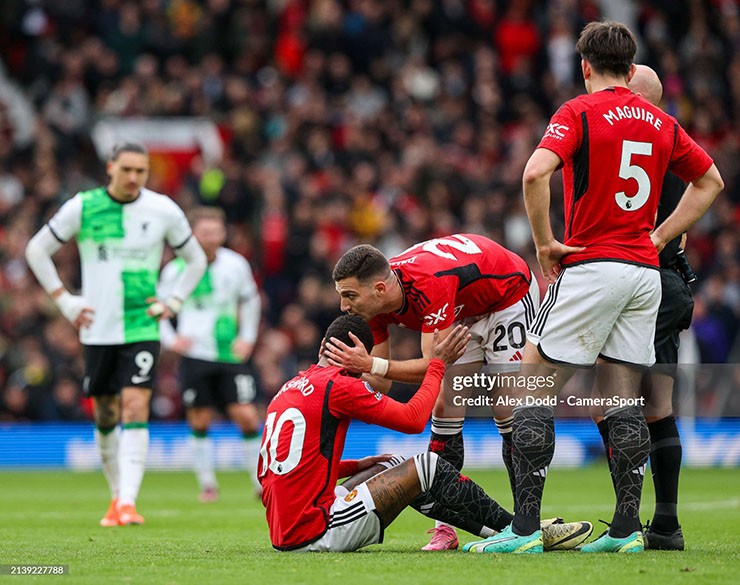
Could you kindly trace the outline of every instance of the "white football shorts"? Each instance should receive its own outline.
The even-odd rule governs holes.
[[[364,481],[351,491],[338,485],[335,491],[336,498],[330,509],[329,527],[326,533],[319,539],[309,544],[292,552],[350,552],[374,544],[382,543],[383,537],[383,530],[378,516],[375,512],[375,504]]]
[[[540,303],[539,285],[533,274],[530,287],[526,295],[517,302],[506,308],[484,316],[476,321],[474,319],[460,321],[464,325],[472,321],[469,331],[472,337],[467,346],[464,354],[454,363],[458,365],[484,361],[488,364],[511,364],[514,369],[518,369],[523,353],[529,327],[533,321]]]
[[[549,361],[584,366],[594,365],[598,356],[613,361],[648,366],[655,364],[654,339],[656,318],[661,299],[660,270],[616,261],[598,261],[563,268],[555,283],[550,285],[534,322],[528,333],[528,340],[538,346],[541,355]]]

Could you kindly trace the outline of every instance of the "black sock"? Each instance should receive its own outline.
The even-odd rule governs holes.
[[[609,430],[608,423],[607,419],[602,419],[597,425],[598,430],[605,448],[605,454],[608,466],[610,472],[610,476],[612,479],[612,483],[616,494],[616,488],[614,484],[614,479],[611,470],[612,465],[611,460],[611,447],[609,441]]]
[[[654,516],[652,522],[652,526],[657,532],[671,533],[680,527],[677,514],[678,487],[682,456],[682,448],[675,417],[672,415],[648,424],[651,443],[650,460],[656,500]]]
[[[422,514],[433,519],[466,531],[477,536],[487,537],[486,527],[478,520],[465,517],[455,512],[435,501],[433,496],[429,492],[421,494],[410,503],[410,506]]]
[[[515,516],[512,527],[515,533],[521,535],[528,535],[540,529],[540,509],[546,474],[554,453],[555,440],[554,429],[554,414],[551,407],[528,407],[515,411],[512,437],[513,441],[513,461],[516,479]]]
[[[608,533],[613,537],[622,538],[641,529],[639,513],[644,472],[650,449],[650,441],[648,429],[640,407],[630,407],[619,411],[608,417],[609,438],[612,455],[612,475],[617,497],[616,510]]]
[[[454,517],[450,523],[475,533],[476,527],[480,535],[480,527],[484,526],[500,531],[511,523],[512,515],[486,494],[483,489],[467,477],[461,474],[447,461],[430,453],[426,453],[415,456],[422,467],[428,469],[427,473],[431,480],[431,485],[427,485],[420,479],[424,492],[411,503],[415,510],[430,502],[422,496],[428,495],[437,506],[436,513],[445,510],[455,515],[459,519],[465,519],[466,526],[461,524]],[[433,470],[429,469],[435,465],[434,458],[437,466]],[[435,518],[447,522],[444,518]]]
[[[514,472],[513,457],[512,426],[513,424],[513,416],[501,420],[493,419],[502,438],[502,458],[508,475],[512,496],[515,497],[516,477]]]
[[[458,471],[462,470],[464,462],[464,442],[462,433],[463,419],[451,419],[449,420],[432,417],[432,430],[428,450],[437,454],[451,464]],[[452,431],[450,434],[442,434],[437,430]]]

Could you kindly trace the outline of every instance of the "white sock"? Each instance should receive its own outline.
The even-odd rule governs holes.
[[[118,460],[119,446],[119,442],[121,431],[119,426],[116,427],[107,432],[102,432],[97,428],[95,428],[95,439],[101,459],[102,463],[103,472],[108,484],[111,495],[111,499],[116,499],[119,495],[119,465]]]
[[[149,430],[145,423],[140,423],[144,426],[139,427],[137,422],[135,428],[126,428],[125,423],[121,435],[119,452],[120,486],[119,505],[135,504],[144,475],[149,444]]]
[[[210,438],[206,436],[197,436],[193,434],[191,437],[191,442],[193,457],[193,467],[200,489],[203,490],[207,488],[216,488],[218,486],[214,470],[212,442]]]
[[[257,469],[258,465],[259,453],[261,442],[261,436],[257,434],[250,437],[243,437],[243,440],[246,466],[256,490],[261,493],[262,488],[260,482],[259,484]]]

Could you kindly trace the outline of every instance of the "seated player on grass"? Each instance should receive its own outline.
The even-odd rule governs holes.
[[[370,385],[340,368],[329,364],[323,352],[318,363],[284,384],[268,407],[258,467],[270,536],[274,548],[280,551],[313,552],[345,552],[382,542],[384,529],[409,505],[426,516],[446,522],[484,537],[500,531],[510,523],[512,515],[486,494],[484,490],[432,451],[406,459],[400,456],[383,455],[354,461],[340,460],[350,420],[355,419],[407,433],[423,432],[437,397],[446,366],[459,358],[470,338],[467,328],[458,326],[441,342],[435,333],[428,370],[418,391],[407,404],[400,403],[374,390]],[[357,316],[341,316],[327,328],[325,340],[338,340],[349,345],[360,343],[370,352],[373,345],[372,333],[367,323]],[[545,530],[545,539],[552,548],[573,548],[586,539],[593,529],[589,522],[564,524],[560,520]],[[351,477],[341,486],[336,485],[340,477]]]

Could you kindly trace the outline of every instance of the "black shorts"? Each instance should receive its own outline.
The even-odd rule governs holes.
[[[679,333],[689,327],[692,318],[694,303],[691,290],[676,271],[671,269],[660,269],[661,279],[662,297],[656,322],[655,346],[656,364],[677,364],[679,339]]]
[[[186,408],[201,407],[211,407],[223,410],[230,404],[251,404],[257,399],[257,384],[250,367],[246,364],[221,363],[183,357],[181,361],[180,372],[180,383],[183,390],[183,402]]]
[[[160,348],[160,343],[156,341],[144,341],[117,345],[84,345],[85,375],[83,386],[83,390],[86,396],[95,396],[117,394],[125,387],[137,387],[149,389],[153,389],[156,374]]]

